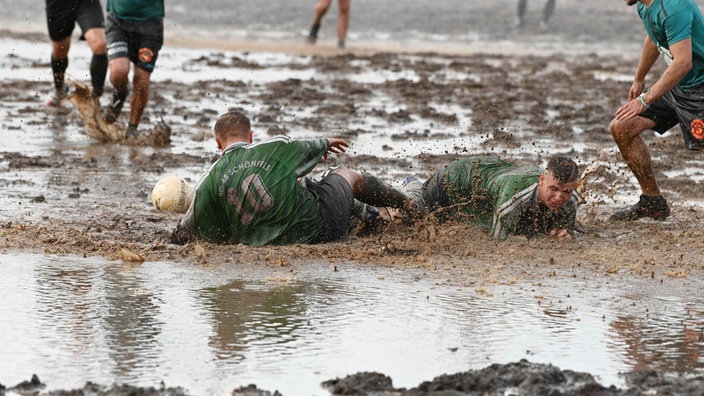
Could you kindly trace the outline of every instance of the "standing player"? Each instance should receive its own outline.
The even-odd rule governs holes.
[[[555,7],[556,0],[547,0],[544,6],[540,26],[542,30],[547,30],[548,26],[548,22],[554,11]],[[519,0],[517,10],[517,19],[516,26],[521,28],[524,24],[524,18],[527,6],[527,0]]]
[[[69,62],[68,55],[71,43],[71,38],[76,22],[82,30],[82,36],[88,43],[93,53],[90,65],[90,73],[93,90],[93,94],[97,99],[102,94],[108,63],[106,52],[105,25],[103,11],[99,0],[46,0],[46,13],[49,36],[52,43],[51,64],[54,86],[54,91],[47,100],[46,104],[50,106],[59,106],[61,101],[65,97],[68,90],[64,83],[65,72]]]
[[[115,121],[119,115],[129,92],[129,82],[130,62],[135,64],[133,78],[133,88],[134,92],[130,104],[130,112],[127,130],[127,137],[138,136],[137,129],[148,101],[151,74],[154,69],[156,60],[163,43],[163,32],[164,4],[163,0],[108,0],[106,33],[108,44],[108,53],[110,69],[110,81],[113,87],[112,98],[110,103],[103,113],[107,122],[111,123]]]
[[[350,0],[339,0],[338,20],[337,24],[338,44],[339,48],[345,48],[345,41],[348,27],[350,11]],[[318,32],[321,24],[321,20],[328,10],[332,0],[320,0],[315,7],[314,16],[314,21],[307,39],[309,43],[314,44],[317,40]]]
[[[704,116],[704,19],[697,5],[691,0],[624,0],[630,6],[637,4],[637,10],[647,33],[632,85],[628,94],[629,101],[618,109],[609,127],[613,137],[626,163],[638,181],[642,192],[638,202],[632,206],[614,213],[610,219],[630,221],[645,217],[663,221],[670,215],[670,209],[656,182],[648,149],[640,134],[648,128],[661,134],[679,124],[684,140],[685,147],[691,150],[699,150],[704,142],[704,124],[701,120]],[[650,89],[645,92],[645,78],[661,53],[668,66],[665,71]]]

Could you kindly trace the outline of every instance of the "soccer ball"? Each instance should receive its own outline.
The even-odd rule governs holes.
[[[184,180],[176,176],[168,176],[158,181],[153,188],[151,196],[152,202],[155,208],[161,211],[173,211],[179,213],[185,213],[188,209],[193,199],[194,192],[192,187]]]

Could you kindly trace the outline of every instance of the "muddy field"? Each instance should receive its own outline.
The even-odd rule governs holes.
[[[674,211],[666,222],[608,223],[610,212],[635,201],[638,191],[613,144],[607,126],[629,86],[628,82],[594,76],[618,76],[633,67],[634,57],[600,57],[596,55],[507,56],[375,53],[369,55],[345,54],[311,57],[309,62],[285,65],[289,70],[308,69],[331,77],[324,80],[289,79],[254,85],[235,81],[207,80],[190,83],[156,80],[143,128],[166,118],[179,149],[157,149],[93,143],[80,147],[67,147],[66,141],[82,131],[82,121],[71,106],[50,113],[38,103],[37,94],[46,90],[45,83],[22,80],[0,82],[8,100],[17,104],[5,120],[7,132],[31,147],[36,130],[49,130],[56,147],[43,153],[0,152],[0,182],[8,193],[0,235],[2,247],[60,254],[99,255],[119,259],[124,248],[148,260],[189,260],[214,263],[232,261],[284,267],[291,271],[311,260],[359,261],[377,265],[422,266],[443,280],[480,285],[523,277],[564,276],[685,276],[702,273],[701,204],[702,153],[684,150],[677,129],[662,139],[648,133],[644,134],[653,152],[655,173]],[[326,245],[264,248],[201,245],[169,245],[169,233],[180,216],[153,210],[148,197],[153,183],[165,174],[183,174],[193,182],[218,157],[214,149],[207,150],[212,122],[220,112],[203,98],[234,98],[235,107],[251,114],[257,138],[306,130],[307,136],[341,135],[351,141],[386,137],[393,145],[380,147],[379,154],[342,155],[331,159],[356,169],[379,174],[391,183],[410,173],[426,178],[435,168],[469,152],[494,153],[525,164],[542,163],[550,150],[572,155],[582,167],[597,163],[607,166],[607,177],[591,179],[578,217],[582,231],[573,243],[555,244],[548,240],[494,242],[481,229],[461,224],[436,224],[431,221],[410,227],[392,223],[377,234]],[[189,61],[191,68],[203,63],[216,68],[240,67],[262,74],[274,66],[247,63],[237,56],[214,52]],[[375,84],[334,76],[388,71],[401,70],[418,76],[417,81],[401,78]],[[429,154],[421,148],[437,145],[453,137],[468,141],[445,154]],[[461,114],[443,113],[429,103],[453,104],[471,114],[471,124],[460,123]],[[397,111],[367,104],[372,97],[381,94],[391,99]],[[396,152],[393,148],[412,139],[421,149],[416,152]],[[371,119],[382,121],[372,129],[349,129],[348,125]],[[450,79],[453,72],[477,77],[463,80]],[[455,244],[458,234],[473,244]],[[45,64],[35,64],[36,72],[44,72]],[[257,113],[250,111],[256,104],[263,110]]]
[[[11,147],[27,145],[27,150],[0,149],[0,184],[5,192],[0,211],[0,246],[4,254],[16,251],[108,257],[117,260],[168,260],[204,265],[235,264],[267,276],[295,276],[297,270],[311,262],[328,262],[333,268],[353,262],[375,267],[413,267],[440,284],[471,287],[480,293],[491,293],[492,285],[551,278],[582,278],[599,287],[637,277],[659,282],[665,277],[700,284],[704,271],[702,230],[704,211],[702,204],[703,153],[685,150],[677,129],[662,137],[644,133],[653,155],[655,174],[674,212],[665,222],[609,223],[608,216],[617,209],[635,202],[639,189],[620,157],[608,131],[609,120],[626,95],[638,54],[602,56],[588,53],[560,53],[527,55],[357,50],[345,52],[297,49],[302,54],[285,65],[253,61],[244,55],[215,50],[184,60],[184,72],[202,67],[225,70],[232,68],[258,74],[305,71],[324,78],[286,78],[256,83],[217,78],[188,81],[155,78],[143,128],[150,128],[163,119],[172,127],[173,144],[164,148],[101,144],[83,137],[80,116],[71,106],[48,112],[41,103],[41,95],[48,90],[46,80],[12,79],[0,80],[0,87],[10,105],[2,124]],[[198,243],[179,246],[168,243],[179,214],[155,211],[148,196],[155,181],[166,175],[179,174],[194,183],[217,157],[210,129],[215,118],[224,110],[223,103],[251,114],[256,139],[278,134],[309,137],[336,135],[352,142],[384,140],[375,151],[356,151],[328,160],[380,175],[391,184],[412,173],[424,179],[436,168],[467,153],[494,153],[524,164],[542,163],[553,151],[573,156],[581,166],[602,164],[607,176],[591,179],[578,216],[580,230],[574,242],[557,243],[549,239],[494,241],[482,229],[466,224],[438,223],[432,217],[413,226],[392,222],[364,235],[353,232],[348,240],[324,245],[255,248]],[[32,43],[46,40],[42,34],[4,32],[0,37]],[[413,395],[443,390],[470,393],[471,389],[426,385]],[[378,81],[348,78],[355,75],[381,75],[395,72],[402,77]],[[22,64],[39,73],[48,74],[48,64],[30,61]],[[439,154],[430,149],[459,139],[459,143]],[[602,394],[621,394],[595,385]],[[393,105],[377,105],[380,95]],[[412,150],[403,147],[413,140]],[[390,386],[377,391],[393,392]],[[358,379],[357,386],[369,379]]]

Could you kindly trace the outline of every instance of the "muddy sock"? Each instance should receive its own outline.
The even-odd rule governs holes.
[[[64,77],[65,71],[68,66],[68,58],[64,59],[55,59],[52,55],[51,62],[51,66],[53,74],[53,78],[55,89],[58,91],[62,90],[64,85]]]
[[[104,85],[108,66],[108,59],[107,54],[94,54],[91,59],[90,67],[90,71],[93,89],[94,96],[99,97],[102,95]]]
[[[112,97],[110,105],[112,108],[118,112],[121,111],[123,105],[129,93],[128,88],[123,91],[119,91],[118,89],[114,89],[112,93]]]
[[[317,24],[313,24],[310,30],[309,37],[309,38],[314,39],[318,38],[317,37],[320,26],[320,25],[318,22]]]
[[[363,174],[363,181],[358,194],[357,199],[368,204],[379,207],[389,207],[400,208],[404,207],[404,203],[409,199],[405,193],[388,185],[376,177],[367,174]]]

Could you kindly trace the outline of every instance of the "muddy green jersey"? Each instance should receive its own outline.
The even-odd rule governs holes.
[[[506,239],[510,234],[530,237],[540,234],[548,233],[554,228],[574,229],[577,206],[577,196],[575,192],[570,200],[557,211],[553,211],[538,202],[537,190],[539,177],[543,170],[536,167],[518,166],[495,157],[487,156],[470,156],[452,162],[444,169],[443,184],[450,204],[460,204],[460,213],[470,221],[488,227],[492,235],[501,240]]]
[[[256,144],[237,143],[227,147],[223,154],[197,186],[194,199],[190,208],[180,225],[190,230],[197,239],[220,243],[228,242],[259,246],[269,244],[285,244],[308,243],[318,235],[322,225],[322,220],[319,212],[317,195],[299,184],[297,178],[306,174],[320,161],[328,146],[326,139],[303,141],[292,140],[284,136],[278,136]]]

